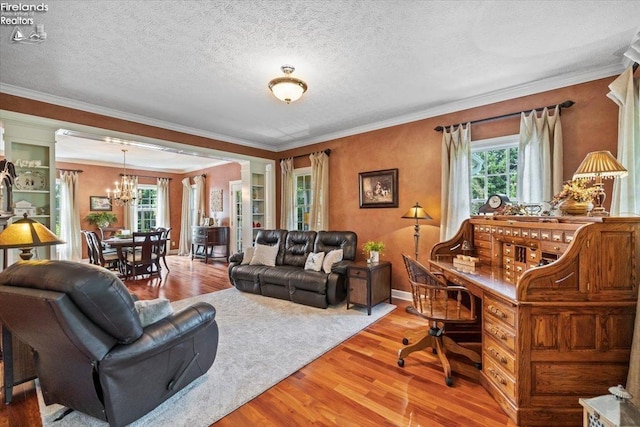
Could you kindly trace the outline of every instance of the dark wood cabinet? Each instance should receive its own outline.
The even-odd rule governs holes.
[[[391,263],[386,261],[382,261],[377,263],[372,263],[360,262],[352,264],[348,269],[348,283],[347,310],[351,304],[366,306],[368,314],[371,315],[371,308],[377,304],[386,300],[391,303]]]
[[[229,255],[229,244],[230,232],[229,227],[220,227],[192,226],[192,246],[191,250],[192,258],[203,258],[207,263],[209,258],[223,258],[228,259]]]

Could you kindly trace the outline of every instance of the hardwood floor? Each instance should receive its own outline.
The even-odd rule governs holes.
[[[398,309],[335,348],[216,423],[215,427],[262,426],[396,426],[427,427],[448,426],[480,427],[515,426],[478,382],[478,372],[471,364],[461,360],[452,360],[455,383],[453,387],[446,387],[438,359],[427,351],[412,354],[406,358],[404,369],[397,366],[397,352],[405,330],[425,327],[425,321],[404,311],[408,302],[395,300]],[[173,301],[230,287],[226,263],[215,261],[206,265],[200,260],[191,261],[189,257],[168,256],[167,259],[171,272],[163,271],[162,279],[126,281],[128,288],[142,299],[165,297]],[[0,427],[41,426],[41,421],[33,381],[14,388],[13,402],[9,405],[0,404]]]

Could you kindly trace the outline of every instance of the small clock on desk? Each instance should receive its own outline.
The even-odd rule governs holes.
[[[484,205],[481,206],[478,211],[483,214],[489,213],[493,213],[507,205],[510,201],[506,195],[500,194],[491,194],[488,198]]]

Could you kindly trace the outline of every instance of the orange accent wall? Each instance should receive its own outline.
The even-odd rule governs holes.
[[[382,240],[387,246],[382,258],[393,263],[392,285],[394,289],[410,291],[401,256],[402,252],[414,256],[414,221],[400,218],[414,203],[419,202],[434,219],[429,221],[421,221],[419,260],[426,264],[429,257],[430,248],[439,241],[441,174],[441,149],[442,133],[434,131],[435,127],[471,121],[560,103],[568,99],[575,101],[576,105],[562,111],[564,151],[564,178],[569,180],[587,153],[596,150],[608,150],[617,155],[617,128],[618,106],[607,98],[608,86],[616,77],[612,77],[519,98],[330,141],[279,153],[284,158],[331,148],[330,163],[330,228],[336,230],[353,230],[357,233],[359,245],[369,240]],[[359,209],[358,172],[399,168],[399,208]],[[472,125],[472,139],[477,140],[519,133],[519,118],[518,116]],[[310,162],[304,157],[296,160],[296,167],[308,166]],[[280,172],[276,171],[278,192]],[[606,190],[610,195],[611,185],[609,180]],[[364,255],[358,250],[359,259],[364,259]]]
[[[408,287],[401,257],[402,253],[413,254],[413,222],[400,216],[416,202],[420,202],[434,220],[421,222],[420,260],[426,262],[430,249],[439,239],[441,172],[441,144],[442,134],[433,130],[437,126],[470,121],[559,103],[569,99],[577,102],[574,106],[561,112],[564,141],[564,179],[569,179],[586,154],[591,151],[608,149],[616,156],[618,107],[605,95],[616,76],[456,112],[375,131],[364,133],[278,153],[259,150],[62,107],[0,93],[0,109],[19,112],[124,132],[255,156],[276,159],[300,155],[329,148],[332,152],[330,158],[330,222],[332,230],[353,230],[358,234],[359,245],[368,240],[383,240],[387,248],[382,258],[393,262],[393,288],[408,291]],[[399,208],[359,209],[358,172],[399,168]],[[476,140],[518,133],[519,117],[515,117],[472,125],[472,138]],[[276,212],[279,213],[280,187],[280,172],[276,169]],[[308,158],[296,159],[296,167],[309,165]],[[179,184],[180,178],[172,181],[172,191]],[[99,184],[101,195],[104,191],[104,184]],[[611,182],[605,190],[610,194]],[[174,225],[172,220],[174,230],[179,229],[179,224]],[[359,259],[365,258],[359,251]],[[279,224],[279,215],[275,223]]]

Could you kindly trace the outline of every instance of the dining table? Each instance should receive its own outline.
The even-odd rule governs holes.
[[[115,249],[118,255],[118,261],[120,274],[127,278],[127,270],[125,267],[127,256],[126,252],[133,250],[134,244],[135,242],[139,242],[144,241],[144,237],[137,238],[134,243],[134,238],[133,235],[123,236],[119,236],[117,235],[104,240],[103,239],[103,243],[106,247],[110,247]]]

